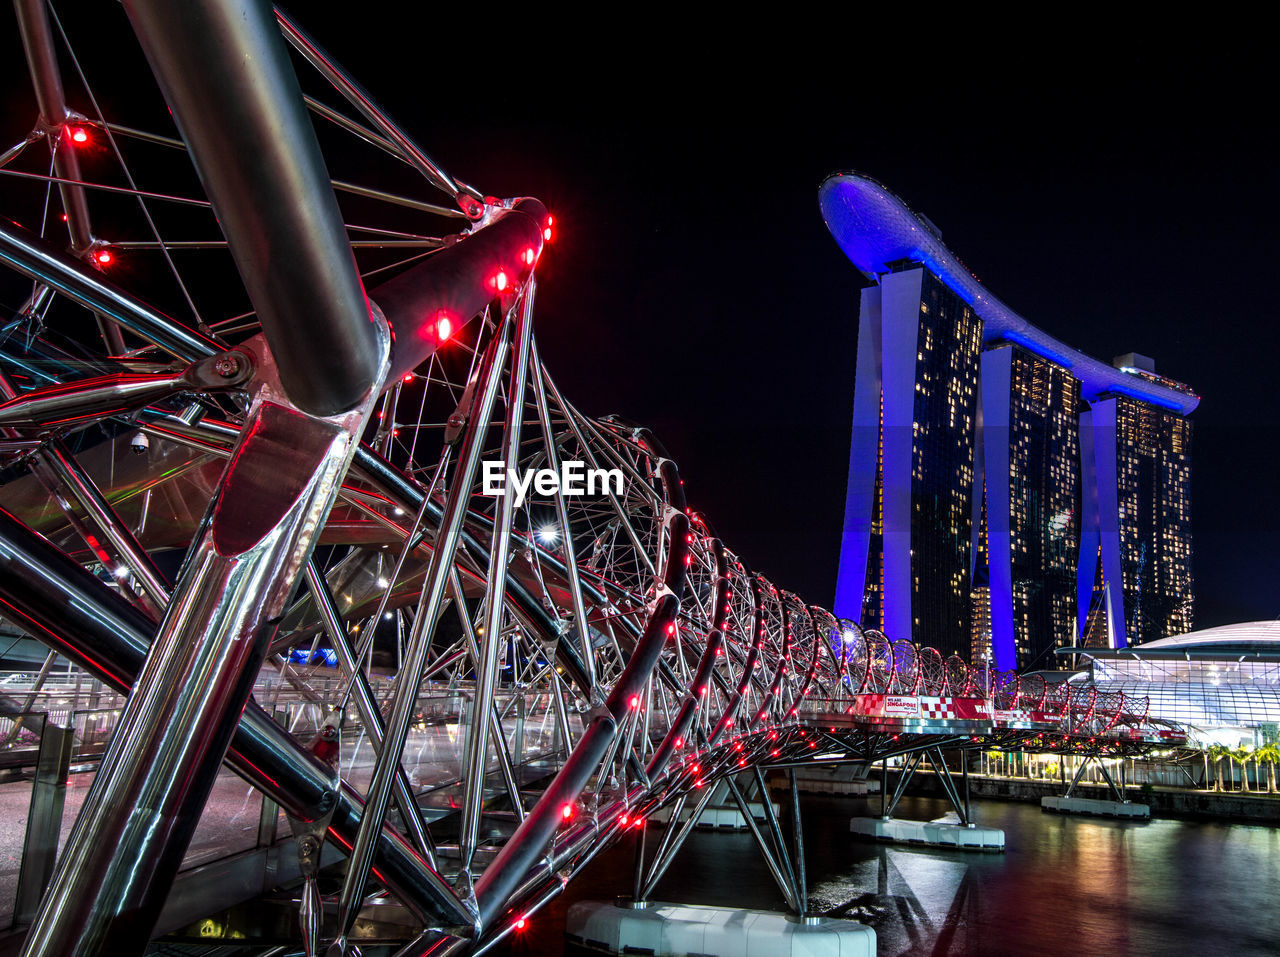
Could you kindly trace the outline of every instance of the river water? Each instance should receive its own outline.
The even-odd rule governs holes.
[[[1044,814],[1034,804],[976,801],[973,808],[980,824],[1005,829],[1007,852],[1000,854],[931,851],[855,842],[848,834],[848,817],[868,807],[860,800],[819,797],[804,800],[802,809],[810,893],[818,911],[867,923],[877,931],[879,957],[902,955],[1044,955],[1050,957],[1169,955],[1280,956],[1280,828],[1161,820],[1127,823]],[[654,899],[784,911],[784,902],[746,832],[695,832],[654,894]],[[511,955],[563,953],[564,911],[574,900],[629,895],[635,846],[629,841],[602,854],[556,901],[531,919],[529,927],[505,948]],[[949,808],[941,799],[905,798],[896,816],[924,820],[940,817]],[[651,854],[660,834],[655,828],[648,841]]]

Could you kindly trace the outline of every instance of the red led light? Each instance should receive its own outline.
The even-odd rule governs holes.
[[[504,270],[500,270],[495,276],[493,282],[495,288],[498,292],[502,292],[507,288],[508,282],[508,278],[506,273]]]
[[[543,232],[544,239],[546,242],[550,242],[552,238],[552,230],[550,226],[547,226]]]
[[[629,704],[631,709],[638,709],[640,702],[639,695],[633,695],[630,699]]]
[[[526,918],[522,916],[515,921],[514,926],[516,930],[522,930],[526,928],[527,922]]]
[[[77,144],[83,144],[88,142],[89,138],[87,131],[83,127],[76,126],[72,127],[67,127],[67,132],[71,140]]]
[[[99,250],[95,255],[97,262],[104,265],[109,264],[113,258],[110,252],[106,250]]]
[[[443,342],[449,339],[453,330],[453,324],[449,317],[441,311],[436,321],[435,325],[436,337],[438,342]]]
[[[533,265],[535,258],[535,254],[533,249],[530,247],[525,249],[523,256],[524,261],[526,265],[531,266]]]
[[[626,827],[629,821],[628,815],[624,814],[620,816],[619,822],[622,827]]]
[[[644,822],[643,817],[637,816],[633,822],[633,826],[638,827],[642,826]]]
[[[567,803],[562,807],[561,814],[562,818],[565,822],[572,820],[575,813],[574,805],[571,803]]]
[[[548,215],[546,222],[546,226],[550,226],[554,225],[554,215]]]
[[[683,738],[676,738],[674,746],[678,749],[683,747]]]
[[[413,381],[414,377],[412,373],[408,373],[403,376],[403,383],[409,383]]]

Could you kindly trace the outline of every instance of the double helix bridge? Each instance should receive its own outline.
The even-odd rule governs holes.
[[[298,881],[295,951],[349,953],[369,913],[392,904],[403,916],[404,953],[480,952],[512,933],[609,845],[664,809],[673,821],[638,889],[652,889],[699,814],[722,781],[741,806],[766,777],[818,765],[930,760],[948,781],[945,754],[998,748],[1112,756],[1177,745],[1181,731],[1148,718],[1147,703],[1080,684],[990,670],[842,619],[757,574],[688,502],[677,464],[644,426],[582,412],[561,393],[538,353],[535,304],[540,265],[559,227],[538,200],[494,198],[445,172],[293,19],[256,1],[126,2],[111,29],[134,34],[164,99],[135,89],[145,70],[104,67],[99,24],[60,19],[72,5],[14,0],[23,56],[8,84],[29,104],[5,115],[10,146],[0,154],[0,261],[5,265],[0,361],[0,614],[11,637],[48,646],[42,667],[0,691],[5,766],[72,765],[95,770],[61,852],[24,850],[16,923],[27,926],[24,954],[142,953],[184,879],[220,801],[258,801],[257,847],[287,846],[278,874]],[[484,462],[522,473],[573,464],[613,477],[585,495],[483,495]],[[772,812],[757,838],[793,909],[806,905]]]

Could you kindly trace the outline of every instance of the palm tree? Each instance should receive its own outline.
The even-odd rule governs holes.
[[[1246,746],[1239,746],[1231,752],[1231,758],[1241,766],[1241,790],[1248,792],[1248,770],[1247,765],[1249,761],[1253,759],[1254,748]]]
[[[1274,793],[1276,789],[1275,764],[1280,761],[1280,746],[1274,743],[1268,743],[1254,751],[1254,758],[1257,763],[1266,762],[1269,768],[1268,781],[1268,793]]]
[[[1248,772],[1247,763],[1253,758],[1253,749],[1250,747],[1240,746],[1231,751],[1231,758],[1241,766],[1241,791],[1248,791]]]
[[[1216,772],[1217,781],[1214,790],[1220,791],[1225,790],[1223,783],[1221,764],[1222,759],[1230,753],[1228,749],[1223,745],[1219,744],[1213,744],[1208,748],[1206,753],[1212,761]]]
[[[999,767],[998,763],[1003,756],[1003,752],[995,750],[987,750],[984,755],[989,761],[987,772],[989,774],[994,774],[999,773]],[[996,765],[994,771],[992,765]]]

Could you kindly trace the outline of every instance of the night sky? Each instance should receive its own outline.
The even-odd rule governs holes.
[[[1064,342],[1103,359],[1134,350],[1154,357],[1158,372],[1190,383],[1204,398],[1194,420],[1193,500],[1197,626],[1275,617],[1280,509],[1274,489],[1279,433],[1273,363],[1278,343],[1275,142],[1275,80],[1266,73],[1269,52],[1199,24],[1178,38],[1145,29],[1043,25],[1008,45],[962,25],[936,25],[880,10],[799,20],[699,22],[648,8],[610,8],[626,30],[581,18],[573,28],[437,14],[431,29],[363,25],[304,3],[297,17],[451,173],[494,195],[537,195],[556,213],[559,229],[540,288],[537,331],[544,359],[564,393],[587,414],[615,413],[653,428],[680,466],[690,501],[750,565],[811,601],[829,604],[833,596],[847,463],[860,276],[839,250],[819,218],[816,187],[829,172],[850,169],[870,174],[938,224],[947,245],[1008,305]]]

